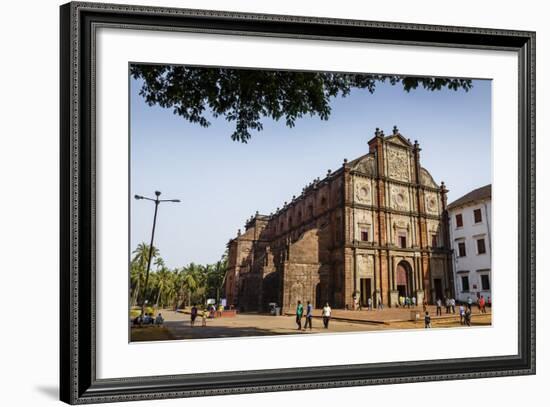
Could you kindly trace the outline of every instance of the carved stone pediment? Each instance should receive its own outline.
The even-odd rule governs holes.
[[[395,135],[387,138],[386,141],[392,143],[402,146],[407,147],[411,147],[411,146],[410,142],[400,135]]]

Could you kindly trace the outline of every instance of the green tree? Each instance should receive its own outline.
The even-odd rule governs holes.
[[[235,129],[231,136],[233,140],[245,143],[250,139],[252,130],[260,131],[264,128],[261,119],[267,117],[276,120],[284,119],[287,127],[293,127],[297,119],[306,115],[317,116],[323,120],[328,120],[331,112],[330,101],[336,97],[346,97],[354,89],[364,89],[373,94],[378,83],[387,82],[393,85],[401,85],[406,93],[419,87],[432,91],[448,88],[455,91],[461,89],[468,91],[472,86],[471,80],[448,78],[318,72],[278,71],[271,70],[193,67],[178,65],[154,65],[132,64],[130,70],[133,78],[142,80],[140,94],[148,104],[172,109],[174,113],[191,122],[207,128],[210,124],[206,111],[214,118],[222,116],[229,122],[235,122]]]
[[[200,290],[203,281],[202,274],[201,266],[191,262],[188,266],[184,267],[181,271],[181,277],[180,282],[183,290],[187,292],[188,305],[191,306],[193,300],[196,295]]]
[[[163,265],[162,267],[155,272],[156,277],[155,280],[155,285],[157,292],[155,303],[157,305],[163,306],[162,297],[169,289],[171,282],[171,273],[169,269]]]
[[[176,268],[169,271],[168,280],[165,291],[165,299],[163,304],[166,305],[170,304],[175,310],[179,304],[179,294],[178,273],[178,269]]]
[[[217,303],[219,303],[220,297],[220,293],[224,280],[225,275],[227,268],[227,261],[225,257],[214,264],[207,267],[206,272],[207,290],[207,294],[209,298],[215,298]]]
[[[143,288],[149,256],[149,247],[151,247],[142,241],[133,252],[134,257],[132,258],[130,266],[131,274],[132,296],[132,305],[136,305],[139,298],[140,292]],[[158,249],[153,246],[152,253],[152,257],[155,258],[159,253]],[[147,298],[147,293],[143,293],[144,297]]]

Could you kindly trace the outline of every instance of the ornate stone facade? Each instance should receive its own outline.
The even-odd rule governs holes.
[[[275,302],[287,310],[293,309],[298,301],[310,301],[317,307],[322,307],[326,301],[336,308],[351,306],[356,296],[364,305],[370,297],[377,306],[378,300],[389,306],[395,306],[399,296],[415,296],[420,304],[425,298],[430,302],[447,295],[453,295],[453,291],[446,205],[446,188],[444,184],[437,185],[427,170],[420,166],[420,148],[417,142],[413,144],[394,127],[392,135],[386,137],[378,128],[370,142],[368,154],[349,162],[345,159],[341,168],[307,185],[300,196],[294,197],[270,215],[256,214],[247,221],[245,230],[229,242],[228,270],[225,281],[225,293],[228,303],[245,310],[266,310],[270,302]]]

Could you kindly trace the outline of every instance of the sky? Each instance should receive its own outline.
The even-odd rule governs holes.
[[[475,80],[469,92],[444,90],[432,92],[421,89],[405,92],[400,85],[378,84],[373,95],[365,90],[354,90],[348,97],[333,99],[331,104],[332,112],[328,121],[320,120],[317,116],[298,119],[294,128],[287,128],[283,120],[278,122],[263,118],[264,130],[252,133],[252,139],[246,144],[230,140],[235,125],[221,117],[211,120],[211,127],[205,128],[188,122],[168,109],[147,105],[139,94],[141,81],[130,79],[130,198],[136,194],[153,197],[155,189],[162,192],[161,199],[180,199],[182,203],[162,203],[159,207],[154,243],[168,267],[182,267],[192,262],[202,264],[213,263],[221,258],[228,242],[254,213],[268,214],[300,194],[303,187],[317,177],[323,178],[329,169],[334,171],[341,166],[344,158],[352,160],[368,152],[368,144],[377,126],[388,135],[395,124],[403,136],[419,142],[421,165],[429,171],[437,183],[444,181],[447,186],[449,203],[476,188],[491,183],[492,175],[491,146],[491,80]],[[154,210],[153,202],[131,199],[130,242],[132,251],[141,241],[149,244]]]

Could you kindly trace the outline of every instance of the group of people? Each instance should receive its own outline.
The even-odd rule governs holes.
[[[376,302],[374,302],[373,298],[369,296],[366,301],[367,310],[372,311],[375,305],[376,307],[377,304],[377,308],[378,310],[382,310],[384,309],[384,305],[382,301],[381,296],[377,295]],[[354,294],[353,299],[353,309],[356,310],[362,310],[362,306],[358,296],[357,294]],[[348,305],[346,305],[346,309],[350,309]]]
[[[471,315],[472,317],[471,307],[468,307],[461,304],[459,307],[460,325],[472,326],[471,325]],[[429,311],[425,311],[424,321],[425,325],[425,328],[430,328],[432,327],[431,322],[431,317],[429,313]],[[441,315],[440,311],[437,315]],[[454,314],[454,309],[453,312]]]
[[[444,301],[441,300],[440,298],[437,298],[436,303],[436,315],[440,316],[441,314],[442,316],[442,308],[443,302],[445,303],[446,310],[446,314],[450,313],[455,314],[456,312],[456,300],[453,298],[444,298]]]
[[[161,313],[160,313],[155,317],[154,318],[153,313],[142,313],[135,318],[134,317],[133,324],[135,326],[152,325],[161,326],[164,322],[164,318],[163,318]]]
[[[456,314],[456,302],[454,298],[445,298],[443,302],[440,298],[437,298],[436,303],[436,315],[442,315],[442,306],[444,301],[446,309],[446,314],[453,313],[451,314]],[[486,308],[488,304],[490,307],[490,296],[487,302],[484,297],[485,296],[480,296],[476,302],[478,307],[479,313],[487,313]],[[466,306],[471,314],[472,309],[473,301],[471,297],[469,297],[466,302]]]
[[[469,297],[465,304],[460,304],[458,308],[460,319],[460,325],[471,326],[472,309],[473,301],[471,297]],[[480,314],[485,314],[487,305],[490,305],[490,296],[486,302],[484,296],[480,296],[477,301],[478,310]],[[451,313],[456,314],[456,302],[454,298],[446,298],[444,299],[447,314]],[[431,328],[431,318],[428,311],[424,307],[425,314],[424,318],[425,324],[425,328]],[[436,301],[436,315],[442,315],[442,301],[438,298]]]
[[[415,308],[417,304],[417,301],[416,297],[402,296],[400,296],[398,300],[399,304],[398,305],[404,308],[411,308],[411,305],[414,309]]]
[[[305,330],[309,327],[310,331],[312,328],[313,310],[313,306],[310,301],[307,301],[305,312],[305,324],[303,330]],[[328,301],[322,309],[322,315],[323,325],[325,329],[328,329],[332,311],[330,307]],[[302,330],[302,320],[304,316],[304,307],[300,299],[297,304],[296,313],[296,322],[298,330]]]
[[[215,306],[211,305],[210,307],[204,307],[201,311],[200,313],[203,327],[206,326],[207,317],[208,318],[213,318],[215,314],[216,310]],[[199,310],[195,304],[191,307],[190,320],[191,327],[195,327],[195,322],[199,314]]]

